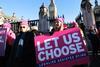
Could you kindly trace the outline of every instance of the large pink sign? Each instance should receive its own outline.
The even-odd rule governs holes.
[[[6,29],[2,28],[0,28],[0,56],[4,56],[5,55],[6,43]]]
[[[36,52],[36,62],[38,67],[45,67],[43,66],[50,67],[56,67],[54,66],[62,67],[66,67],[67,64],[67,67],[71,67],[72,65],[87,64],[89,62],[89,58],[88,57],[86,45],[84,44],[82,36],[80,32],[80,29],[78,28],[73,28],[71,29],[58,32],[56,32],[52,35],[51,36],[49,35],[44,35],[35,37],[35,46],[36,50],[35,48]]]

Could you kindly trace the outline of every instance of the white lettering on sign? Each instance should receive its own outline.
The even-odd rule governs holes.
[[[51,44],[50,46],[50,43],[51,39],[46,39],[45,41],[44,39],[45,49],[49,49],[53,48]]]
[[[64,43],[67,44],[71,44],[72,42],[71,34],[68,34],[68,38],[66,38],[66,35],[63,35]]]
[[[80,41],[80,37],[79,37],[78,33],[73,33],[72,36],[74,42],[79,42]]]
[[[41,47],[40,46],[40,42],[38,40],[37,43],[38,51],[41,51],[45,49]]]
[[[42,52],[41,52],[38,54],[38,58],[40,61],[44,61],[45,59],[46,58],[42,56],[46,53]]]
[[[77,49],[76,49],[74,44],[72,44],[69,46],[70,52],[71,54],[75,54],[77,51]]]
[[[60,38],[58,37],[47,39],[45,39],[43,43],[41,44],[43,45],[40,45],[40,41],[35,42],[37,43],[38,55],[38,59],[39,61],[43,61],[51,59],[56,58],[63,56],[66,56],[70,54],[76,54],[78,51],[78,53],[86,51],[85,50],[83,46],[83,43],[81,41],[81,37],[80,39],[79,33],[76,32],[71,34],[65,35],[60,36]],[[59,39],[62,38],[62,40],[63,44],[62,45],[60,41],[59,43]],[[52,40],[52,45],[51,43]]]
[[[42,47],[40,45],[40,41],[37,41],[38,52],[39,51],[45,50],[46,49],[44,48],[48,49],[54,48],[50,45],[50,41],[54,41],[54,46],[57,47],[58,47],[58,42],[56,41],[60,38],[57,37],[53,38],[44,40],[45,48]]]
[[[76,45],[78,52],[82,52],[85,51],[82,46],[82,42],[78,43],[76,43]]]
[[[55,41],[54,42],[55,47],[58,47],[58,42],[56,41],[60,38],[58,37],[53,38],[51,39]]]

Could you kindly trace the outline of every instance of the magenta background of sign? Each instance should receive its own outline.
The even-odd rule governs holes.
[[[87,51],[87,49],[83,42],[82,37],[80,31],[80,29],[78,28],[73,28],[71,29],[58,32],[55,32],[52,36],[46,35],[48,36],[44,35],[35,37],[35,41],[36,53],[37,64],[47,62],[46,60],[42,62],[39,61],[37,56],[38,56],[39,51],[38,53],[36,45],[37,46],[37,44],[36,44],[38,40],[39,41],[41,42],[41,47],[44,47],[44,42],[42,42],[46,39],[49,39],[55,37],[59,37],[59,40],[58,40],[61,45],[58,46],[61,47],[65,45],[62,41],[63,41],[61,37],[63,35],[70,34],[76,32],[78,32],[81,39],[80,43],[81,41],[83,43],[82,47],[83,46],[85,50],[86,53]],[[62,64],[64,64],[65,67],[66,64],[70,66],[70,65],[79,64],[85,64],[89,62],[89,59],[87,55],[86,57],[84,57],[70,61],[70,64],[68,61],[60,63],[48,65],[48,66],[52,67],[51,66],[59,65],[60,66],[61,64],[61,67],[63,67]],[[53,41],[51,41],[50,44],[53,45]],[[59,57],[61,58],[65,57],[63,56]],[[47,61],[53,60],[54,59],[51,59]],[[56,59],[58,58],[53,58]],[[45,51],[44,49],[43,51]],[[77,52],[76,54],[78,54]],[[70,56],[69,54],[68,56]]]

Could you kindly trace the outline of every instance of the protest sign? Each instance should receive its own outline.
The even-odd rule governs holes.
[[[87,64],[89,62],[89,58],[88,57],[86,45],[84,44],[82,36],[79,28],[73,28],[71,29],[62,31],[56,32],[52,35],[44,35],[35,37],[35,42],[36,58],[36,62],[38,67],[45,67],[43,66],[50,67],[56,67],[54,66],[62,67],[66,67],[66,64],[69,67],[72,65],[74,65]]]
[[[6,29],[2,28],[0,28],[0,56],[4,56],[5,55],[6,43]]]

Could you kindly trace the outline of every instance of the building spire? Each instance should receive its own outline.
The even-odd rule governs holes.
[[[95,6],[98,6],[98,2],[99,1],[95,0]]]
[[[49,11],[49,17],[52,18],[52,19],[57,17],[57,10],[54,0],[50,0]]]
[[[13,12],[12,17],[15,17],[15,12]]]
[[[54,0],[51,0],[51,3],[54,3]]]
[[[44,7],[44,2],[43,2],[41,7],[43,7],[44,9],[45,5]]]

